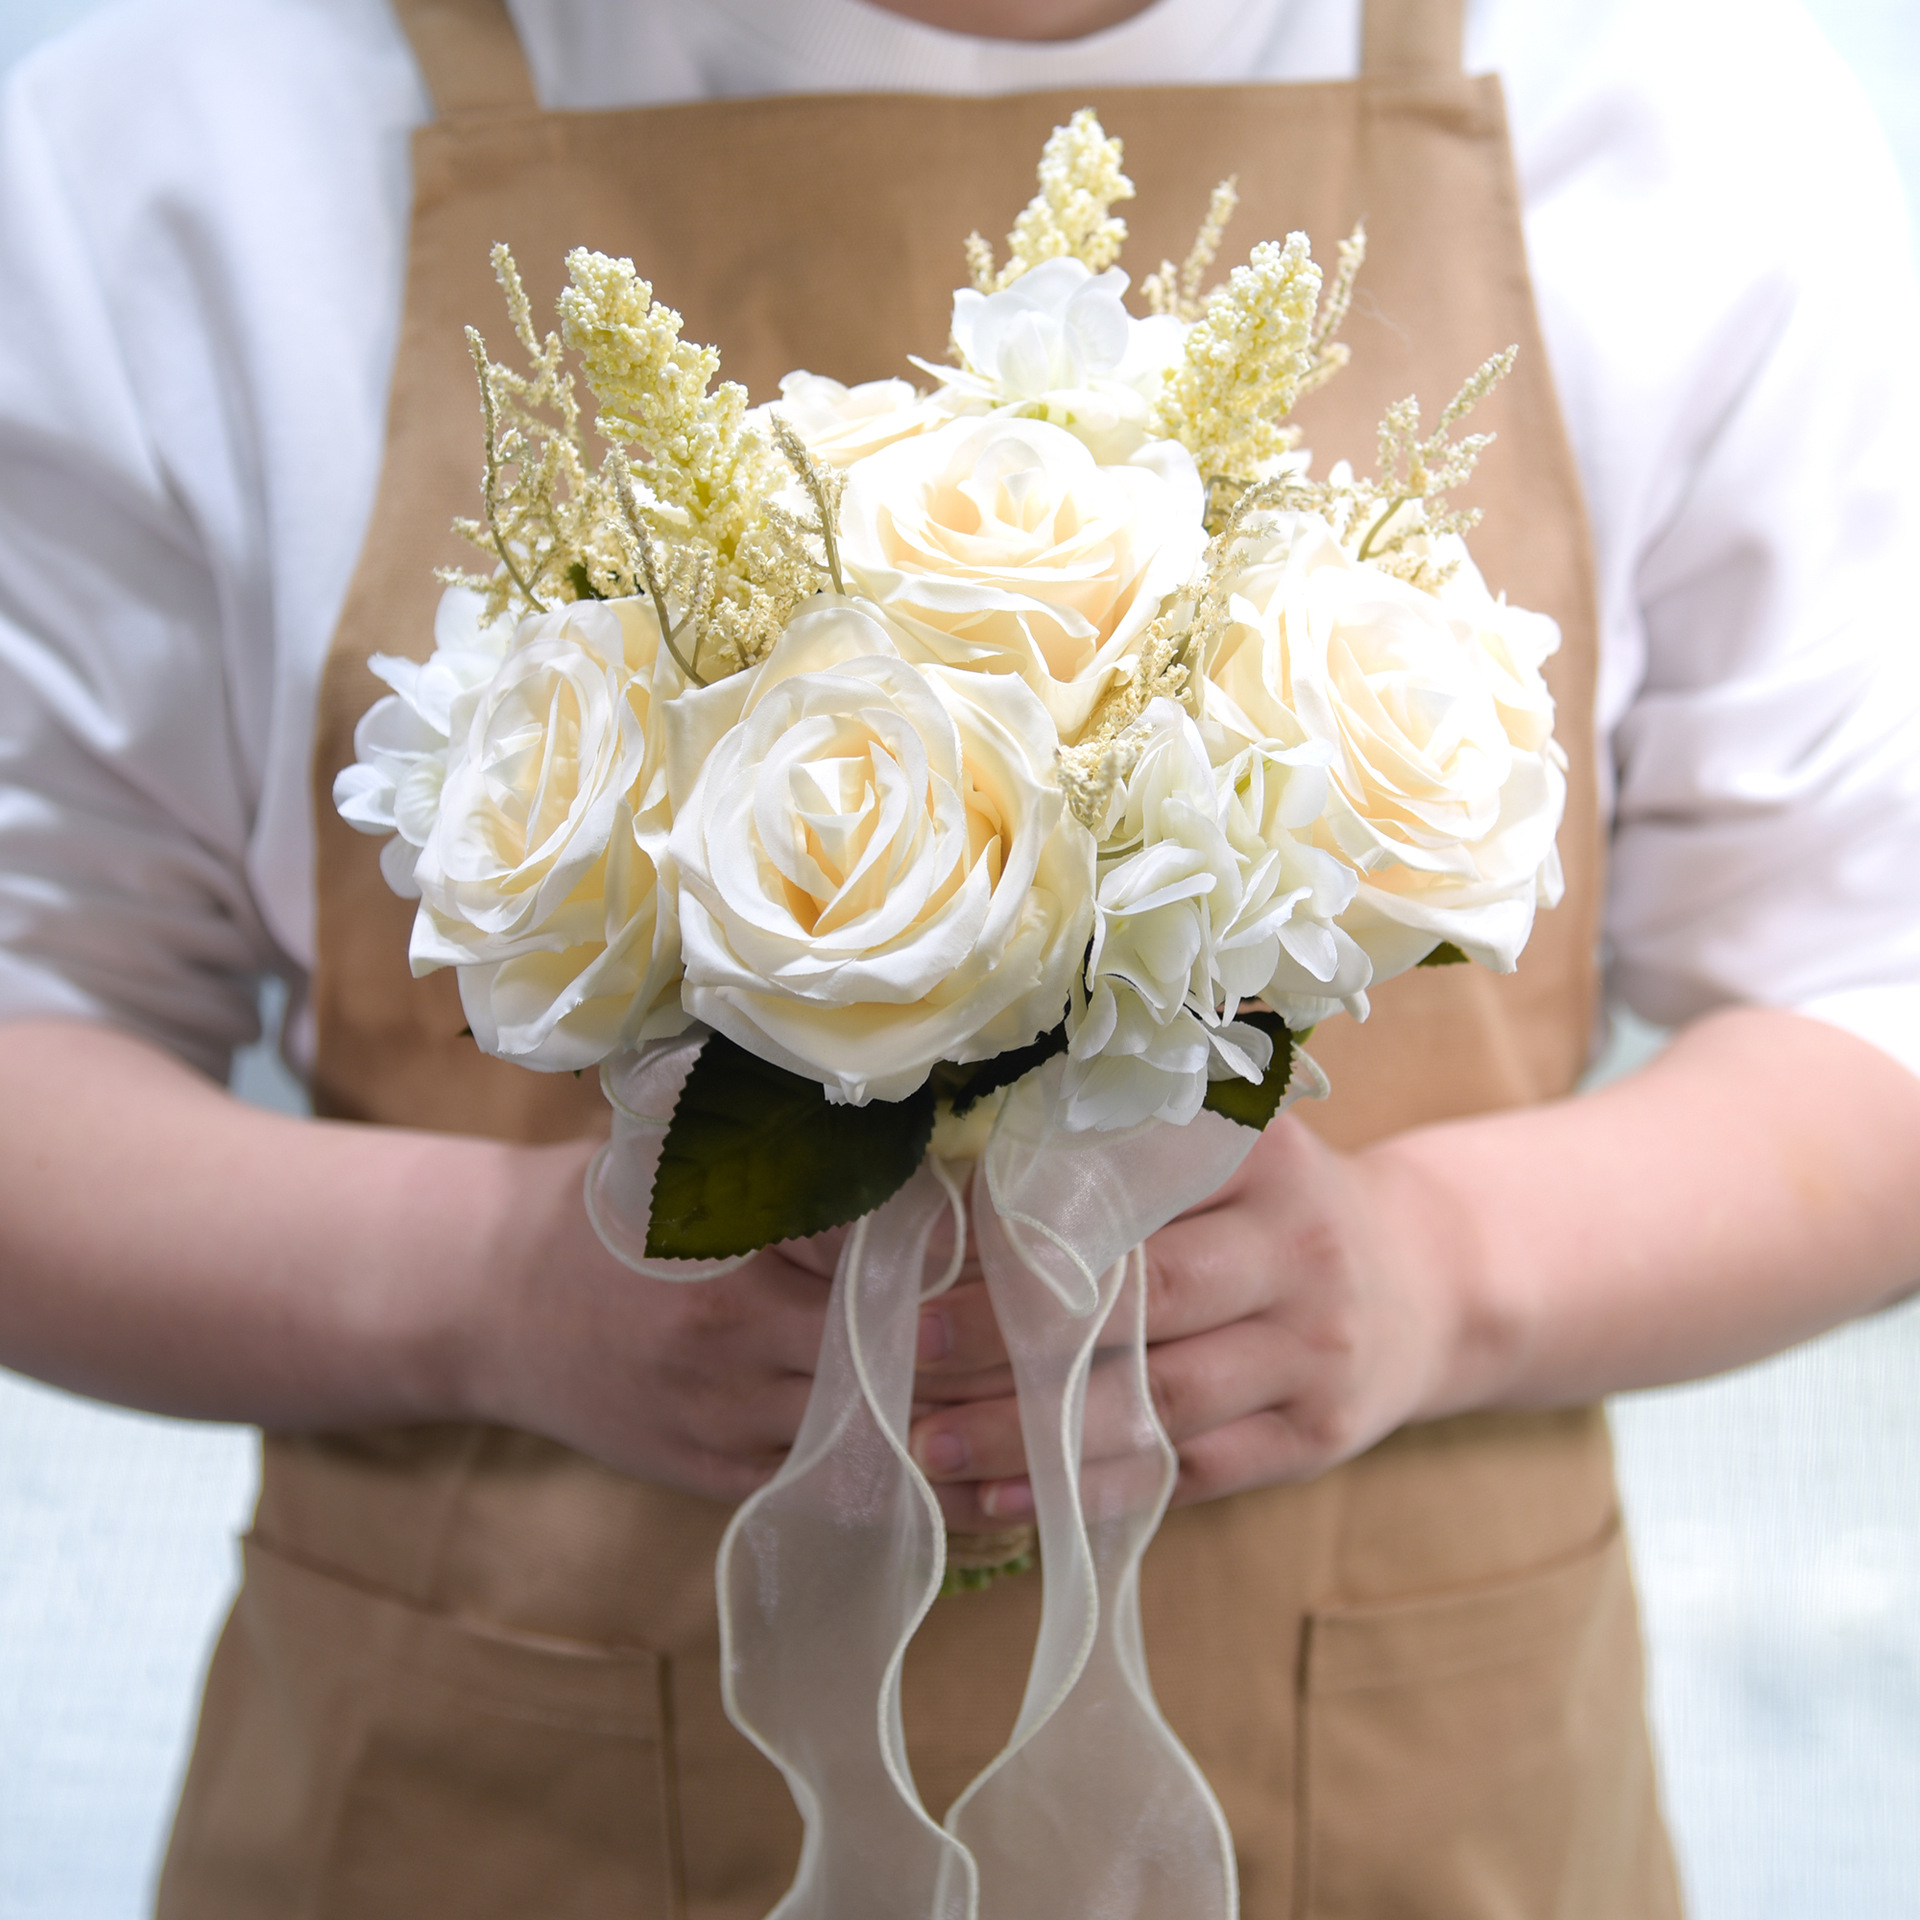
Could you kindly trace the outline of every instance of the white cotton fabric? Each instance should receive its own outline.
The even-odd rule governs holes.
[[[105,10],[16,69],[0,106],[0,1017],[62,1012],[124,1023],[216,1074],[254,1027],[253,979],[271,969],[299,984],[314,955],[311,723],[320,669],[374,500],[401,297],[410,188],[407,136],[430,112],[407,46],[383,0],[138,0]],[[1538,302],[1593,518],[1603,608],[1598,726],[1614,856],[1606,932],[1613,989],[1644,1017],[1670,1023],[1728,1001],[1792,1005],[1858,1032],[1920,1071],[1920,666],[1908,555],[1920,551],[1920,316],[1897,177],[1857,88],[1790,0],[1481,0],[1469,8],[1468,64],[1506,76]],[[546,104],[581,109],[789,89],[1008,90],[1101,83],[1331,78],[1354,67],[1355,0],[1162,0],[1118,29],[1062,45],[983,42],[910,24],[855,0],[513,0]]]

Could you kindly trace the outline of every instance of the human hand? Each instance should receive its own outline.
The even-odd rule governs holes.
[[[1346,1156],[1324,1146],[1294,1118],[1284,1116],[1266,1129],[1241,1168],[1220,1191],[1147,1241],[1148,1381],[1159,1416],[1180,1457],[1175,1503],[1195,1502],[1271,1482],[1307,1478],[1358,1452],[1412,1417],[1448,1410],[1460,1345],[1463,1224],[1445,1195],[1390,1153]],[[1032,1510],[1010,1368],[978,1268],[923,1314],[912,1451],[940,1493],[950,1526],[983,1532],[1026,1518]],[[1090,1378],[1083,1458],[1091,1468],[1120,1442],[1118,1345],[1104,1343]]]
[[[689,1283],[648,1279],[619,1263],[602,1247],[579,1201],[587,1147],[536,1149],[532,1178],[547,1195],[544,1230],[504,1258],[469,1363],[471,1409],[476,1416],[544,1434],[641,1478],[718,1500],[738,1501],[772,1477],[798,1431],[812,1383],[842,1230],[767,1248],[730,1274]]]

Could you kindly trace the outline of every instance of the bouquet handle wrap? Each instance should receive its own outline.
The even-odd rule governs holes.
[[[1238,1899],[1230,1834],[1211,1789],[1158,1710],[1147,1676],[1138,1595],[1140,1563],[1174,1485],[1175,1455],[1154,1413],[1146,1374],[1144,1240],[1232,1176],[1258,1135],[1206,1111],[1184,1128],[1153,1120],[1121,1132],[1068,1132],[1061,1123],[1062,1064],[1057,1058],[1010,1090],[973,1180],[971,1214],[979,1260],[1013,1364],[1045,1579],[1041,1626],[1023,1704],[1007,1745],[937,1824],[916,1792],[906,1750],[899,1692],[905,1648],[941,1589],[946,1539],[937,1497],[908,1454],[919,1306],[956,1277],[966,1246],[967,1213],[948,1167],[932,1156],[894,1197],[851,1227],[833,1284],[818,1367],[801,1429],[781,1471],[737,1511],[717,1565],[725,1702],[730,1718],[782,1769],[806,1823],[800,1870],[772,1920],[1234,1920]],[[642,1049],[605,1073],[616,1129],[588,1175],[588,1207],[615,1255],[651,1278],[698,1279],[740,1263],[651,1260],[644,1255],[646,1211],[662,1131],[700,1043],[699,1035]],[[928,1276],[931,1236],[951,1214],[955,1246],[943,1273]],[[1288,1100],[1325,1089],[1303,1055]],[[1091,1384],[1096,1412],[1088,1464],[1082,1462]]]

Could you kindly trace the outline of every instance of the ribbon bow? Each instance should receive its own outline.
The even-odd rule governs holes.
[[[734,1723],[781,1768],[806,1823],[799,1873],[769,1920],[1232,1920],[1238,1898],[1231,1838],[1214,1793],[1157,1708],[1147,1674],[1138,1598],[1139,1566],[1174,1485],[1176,1462],[1147,1390],[1144,1240],[1231,1177],[1257,1136],[1207,1111],[1183,1128],[1155,1121],[1118,1133],[1068,1132],[1061,1123],[1058,1058],[1010,1089],[965,1197],[965,1167],[930,1157],[903,1189],[851,1227],[836,1271],[811,1399],[782,1469],[734,1514],[717,1565],[725,1706]],[[919,1798],[906,1749],[899,1688],[906,1647],[942,1588],[946,1533],[936,1496],[907,1451],[920,1306],[959,1276],[969,1220],[1016,1384],[1044,1578],[1041,1622],[1024,1700],[1006,1745],[938,1821]],[[602,1071],[616,1123],[586,1182],[590,1215],[614,1255],[651,1278],[698,1281],[743,1262],[650,1260],[644,1251],[653,1176],[668,1119],[705,1035],[698,1033],[622,1056]],[[1099,1462],[1081,1466],[1087,1391],[1097,1349],[1109,1378]],[[929,1247],[942,1219],[953,1221],[952,1256],[929,1281]],[[1318,1089],[1304,1057],[1288,1098]]]

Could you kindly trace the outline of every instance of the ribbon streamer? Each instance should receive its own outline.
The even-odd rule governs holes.
[[[917,1327],[929,1235],[959,1195],[930,1162],[896,1196],[852,1227],[836,1274],[814,1386],[795,1446],[773,1481],[741,1506],[723,1538],[718,1565],[725,1705],[731,1718],[782,1769],[806,1822],[806,1837],[796,1882],[773,1911],[778,1920],[971,1920],[977,1909],[973,1861],[930,1817],[911,1779],[901,1709],[901,1671],[908,1642],[938,1594],[944,1567],[944,1527],[937,1499],[907,1453]]]
[[[897,1195],[851,1228],[834,1279],[818,1368],[800,1432],[778,1475],[739,1508],[724,1538],[717,1567],[727,1713],[783,1771],[806,1823],[800,1871],[769,1920],[1235,1920],[1237,1895],[1230,1833],[1209,1786],[1158,1710],[1148,1680],[1138,1598],[1139,1565],[1172,1491],[1176,1458],[1154,1412],[1146,1375],[1144,1240],[1230,1178],[1254,1143],[1254,1132],[1205,1111],[1185,1128],[1154,1121],[1119,1133],[1068,1132],[1060,1123],[1061,1061],[1055,1060],[1010,1090],[971,1186],[971,1214],[982,1269],[1013,1367],[1040,1542],[1043,1615],[1025,1697],[1008,1743],[937,1824],[913,1785],[900,1706],[904,1650],[940,1590],[946,1539],[936,1496],[907,1453],[919,1306],[958,1276],[968,1216],[950,1170],[932,1157]],[[615,1131],[588,1171],[588,1211],[611,1252],[649,1278],[697,1281],[742,1263],[650,1260],[644,1254],[647,1208],[664,1128],[704,1035],[699,1032],[622,1057],[603,1070]],[[951,1213],[955,1246],[943,1272],[928,1280],[930,1238]],[[1288,1100],[1325,1091],[1317,1070],[1301,1055]],[[1097,1379],[1096,1460],[1082,1465],[1089,1394]]]
[[[1182,1129],[1157,1122],[1116,1134],[1066,1133],[1058,1123],[1061,1063],[1056,1061],[1012,1090],[975,1178],[973,1220],[989,1294],[1012,1362],[1039,1535],[1044,1586],[1041,1624],[1023,1705],[1008,1745],[962,1795],[945,1822],[978,1863],[981,1914],[1000,1920],[1231,1920],[1238,1905],[1231,1837],[1211,1788],[1160,1713],[1148,1680],[1138,1598],[1139,1566],[1173,1489],[1177,1460],[1154,1412],[1146,1375],[1144,1239],[1223,1184],[1241,1164],[1256,1135],[1207,1112]],[[1100,1460],[1082,1469],[1089,1383],[1103,1336]]]

